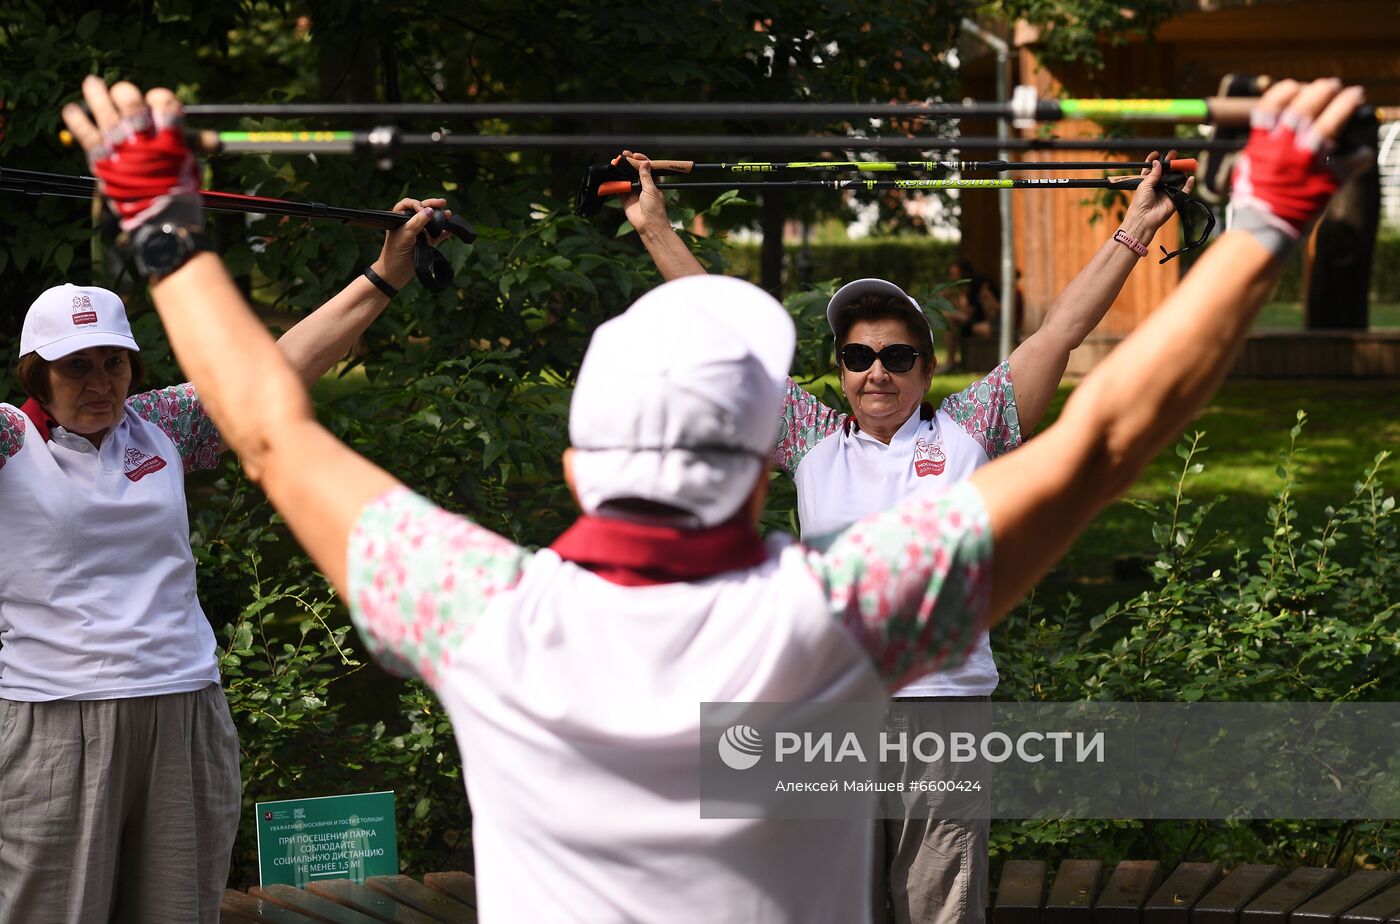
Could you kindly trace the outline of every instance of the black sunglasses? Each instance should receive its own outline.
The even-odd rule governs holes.
[[[878,352],[864,344],[852,343],[844,346],[837,353],[839,360],[846,369],[855,372],[867,371],[877,358],[887,371],[893,373],[905,373],[912,369],[917,358],[923,355],[916,347],[905,344],[895,344],[887,346]]]

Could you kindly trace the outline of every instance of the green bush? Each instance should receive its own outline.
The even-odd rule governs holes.
[[[1400,301],[1400,231],[1393,231],[1384,232],[1378,237],[1372,272],[1372,292],[1377,301],[1395,303]]]
[[[1380,452],[1341,506],[1325,508],[1322,522],[1304,535],[1294,497],[1305,415],[1300,412],[1276,467],[1279,483],[1262,532],[1254,542],[1206,531],[1207,515],[1223,498],[1197,504],[1185,490],[1191,478],[1204,470],[1200,432],[1177,447],[1183,465],[1172,497],[1163,503],[1131,502],[1150,515],[1156,554],[1150,568],[1154,586],[1089,618],[1070,594],[1052,611],[1033,598],[1010,617],[995,643],[1002,679],[997,696],[1008,701],[1390,701],[1400,698],[1400,591],[1395,498],[1386,495],[1381,478],[1390,453]],[[1000,859],[1033,856],[1055,861],[1070,856],[1160,858],[1168,864],[1186,860],[1323,865],[1395,861],[1397,828],[1379,821],[1049,821],[996,823],[992,853]]]
[[[855,239],[848,242],[809,244],[810,263],[809,278],[815,280],[835,279],[843,283],[859,278],[874,277],[890,279],[912,293],[917,288],[930,289],[947,284],[949,267],[959,254],[958,244],[929,237],[899,237]],[[759,279],[759,243],[726,243],[724,253],[729,270],[732,274],[758,283]],[[785,289],[790,290],[799,286],[801,244],[785,243],[783,260]]]

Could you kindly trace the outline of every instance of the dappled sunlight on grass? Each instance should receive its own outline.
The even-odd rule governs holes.
[[[1309,419],[1299,439],[1298,474],[1294,493],[1299,506],[1299,523],[1305,534],[1325,517],[1324,508],[1340,506],[1352,497],[1354,484],[1382,450],[1400,448],[1400,417],[1393,412],[1397,390],[1395,382],[1339,380],[1283,381],[1230,380],[1187,430],[1205,432],[1204,471],[1187,480],[1188,496],[1198,503],[1220,496],[1226,499],[1207,517],[1206,532],[1222,531],[1233,542],[1245,543],[1258,553],[1260,540],[1268,531],[1266,512],[1281,483],[1276,468],[1299,409],[1306,410]],[[1042,587],[1042,602],[1048,604],[1057,594],[1071,590],[1085,597],[1090,612],[1100,603],[1123,599],[1146,585],[1138,576],[1141,562],[1154,552],[1150,518],[1123,500],[1111,505],[1097,518]],[[1159,500],[1171,495],[1182,464],[1170,446],[1152,463],[1127,497]],[[1057,415],[1073,386],[1062,386],[1050,414]]]
[[[1303,320],[1304,312],[1302,302],[1270,302],[1264,306],[1254,325],[1255,330],[1302,330],[1304,326]],[[1373,330],[1380,330],[1400,328],[1400,303],[1372,301],[1369,306],[1369,327]]]

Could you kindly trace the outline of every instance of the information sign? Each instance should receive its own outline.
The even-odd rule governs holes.
[[[288,884],[300,887],[316,880],[346,878],[362,883],[369,876],[399,874],[393,791],[256,803],[260,885]]]

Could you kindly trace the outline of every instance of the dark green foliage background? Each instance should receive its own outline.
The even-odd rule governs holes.
[[[939,58],[959,14],[979,9],[1055,20],[1068,5],[1035,3],[929,4],[895,0],[869,19],[859,3],[790,1],[609,6],[491,0],[462,7],[424,2],[110,0],[95,3],[19,1],[0,6],[0,98],[5,101],[0,167],[83,172],[81,156],[57,144],[58,111],[87,72],[176,87],[187,101],[226,102],[308,99],[463,100],[878,100],[935,95],[951,78]],[[439,295],[409,287],[370,331],[354,361],[317,388],[318,412],[331,431],[432,499],[528,546],[550,542],[573,515],[559,476],[571,377],[591,331],[657,280],[615,208],[588,223],[570,215],[565,200],[584,164],[616,152],[574,152],[566,156],[403,154],[386,173],[360,158],[217,158],[206,166],[209,187],[384,209],[402,195],[443,195],[479,229],[476,244],[442,247],[457,273],[456,285]],[[242,738],[245,801],[388,788],[398,792],[401,858],[412,871],[470,866],[470,817],[450,725],[429,692],[368,667],[342,607],[234,460],[190,482],[193,534],[203,602],[224,646],[221,667]],[[1340,546],[1328,568],[1259,571],[1259,549],[1210,579],[1194,529],[1183,547],[1168,528],[1155,591],[1092,617],[1063,601],[1036,601],[1031,633],[1010,640],[1004,670],[1006,696],[1216,695],[1201,678],[1240,676],[1220,696],[1300,695],[1281,680],[1151,648],[1176,635],[1194,652],[1201,633],[1223,621],[1284,651],[1300,646],[1329,680],[1312,694],[1343,697],[1374,676],[1366,695],[1396,692],[1385,658],[1394,658],[1394,520],[1376,488],[1340,509],[1341,526],[1320,540]],[[0,352],[13,357],[24,312],[38,291],[64,281],[103,283],[125,294],[154,385],[180,379],[149,303],[97,228],[84,201],[0,197]],[[1254,858],[1266,853],[1317,861],[1347,848],[1385,858],[1393,835],[1377,824],[1224,826],[1124,821],[998,827],[995,850],[1005,854]],[[229,268],[269,322],[283,327],[331,296],[378,252],[377,235],[340,226],[212,214],[210,224]],[[866,270],[860,247],[838,256],[816,276],[892,275],[934,301],[950,253],[872,244],[890,270]],[[824,318],[827,284],[788,299],[802,336],[796,369],[833,402]],[[1112,30],[1122,2],[1075,0],[1076,19],[1057,30],[1064,55],[1091,55],[1100,24]],[[685,201],[674,215],[686,221],[703,208],[710,228],[753,223],[754,208]],[[244,886],[257,877],[250,820],[241,835],[231,880]],[[778,479],[764,528],[792,528],[791,484]],[[554,123],[510,126],[514,131],[646,131],[658,126],[617,122],[606,126]],[[1164,661],[1153,689],[1128,688],[1142,660]],[[670,125],[668,131],[756,132],[754,125]],[[1139,3],[1138,26],[1153,23],[1170,3]],[[1372,650],[1355,664],[1345,660],[1345,647],[1362,636]],[[0,396],[16,401],[12,366],[0,367]],[[719,245],[695,240],[703,259],[723,270]],[[1263,544],[1309,540],[1281,535],[1274,519]],[[452,128],[497,133],[506,126],[486,123]],[[1175,508],[1154,512],[1161,524],[1180,518]],[[266,120],[222,127],[292,127]],[[765,133],[817,126],[762,126]],[[1214,603],[1228,589],[1230,608]]]
[[[907,287],[933,288],[946,282],[949,265],[959,256],[958,243],[928,237],[897,236],[868,238],[839,243],[814,243],[807,247],[814,277],[847,280],[866,277],[898,279]],[[1400,302],[1400,234],[1383,231],[1377,240],[1371,287],[1373,301],[1389,303]],[[758,244],[727,244],[725,251],[726,264],[732,274],[755,281],[759,279]],[[1273,301],[1294,302],[1303,299],[1301,259],[1291,259],[1272,297]],[[795,279],[800,261],[801,244],[787,242],[784,249],[784,264],[788,279]],[[1378,326],[1373,315],[1372,326]]]

